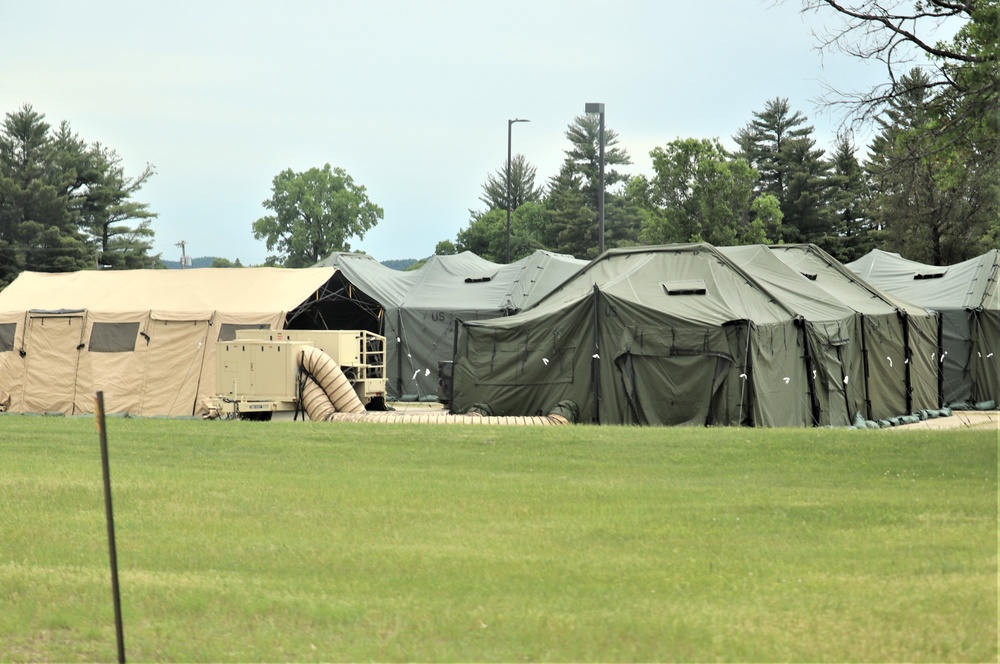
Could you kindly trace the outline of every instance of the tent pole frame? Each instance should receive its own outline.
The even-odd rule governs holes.
[[[902,325],[905,359],[904,363],[905,397],[906,397],[905,412],[909,414],[913,412],[913,391],[911,371],[913,353],[912,352],[910,340],[910,324],[909,317],[904,311],[899,311],[900,321]]]
[[[600,336],[599,332],[600,316],[600,288],[595,284],[593,290],[594,294],[593,299],[593,321],[594,329],[593,336],[592,375],[592,389],[594,397],[594,410],[592,418],[594,424],[600,424],[600,403],[601,399],[600,384]]]
[[[747,391],[747,422],[749,427],[753,428],[756,426],[754,414],[755,406],[755,392],[754,371],[752,359],[752,343],[751,338],[753,322],[747,318],[745,326],[747,337],[745,363],[745,367]]]
[[[812,357],[808,335],[807,322],[802,318],[796,318],[796,324],[800,329],[802,334],[805,366],[806,364],[807,381],[809,388],[809,396],[813,426],[819,426],[821,409],[815,384],[819,373],[815,371],[815,364]]]
[[[862,355],[863,362],[864,384],[864,400],[867,420],[873,420],[871,397],[870,395],[869,364],[869,348],[866,329],[867,325],[867,321],[864,314],[859,314],[861,325]]]

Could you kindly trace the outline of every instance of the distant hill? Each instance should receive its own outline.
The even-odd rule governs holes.
[[[409,267],[421,259],[397,259],[395,260],[391,260],[381,261],[381,264],[392,269],[400,271],[404,271]]]
[[[200,257],[198,258],[192,258],[190,268],[201,268],[210,267],[217,257]],[[181,269],[180,261],[160,260],[165,265],[167,269]]]
[[[380,262],[385,266],[398,271],[405,271],[408,267],[420,261],[417,259],[397,259],[395,260],[388,260]],[[207,257],[192,258],[191,268],[201,268],[210,267],[217,257],[211,256]],[[160,260],[165,265],[167,269],[181,269],[180,261]]]

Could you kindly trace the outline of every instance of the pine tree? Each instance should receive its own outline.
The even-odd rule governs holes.
[[[580,174],[575,173],[570,163],[564,162],[559,174],[550,179],[548,191],[545,201],[546,223],[542,236],[544,246],[553,251],[572,255],[578,258],[592,258],[597,255],[598,245],[598,218],[596,205],[592,208]]]
[[[833,191],[831,201],[836,213],[836,223],[833,236],[825,242],[826,249],[841,262],[850,262],[856,260],[878,246],[882,235],[868,214],[869,202],[869,191],[866,174],[856,155],[856,148],[848,135],[840,135],[837,139],[832,160],[831,185]]]
[[[813,127],[805,124],[808,118],[799,112],[792,113],[787,99],[775,98],[766,103],[764,111],[753,113],[754,119],[733,137],[739,148],[735,156],[745,159],[760,175],[760,192],[773,194],[778,200],[782,214],[782,240],[788,242],[822,242],[833,233],[834,219],[828,204],[830,195],[829,163],[823,159],[824,151],[816,148],[812,137]]]
[[[88,166],[83,144],[71,139],[65,124],[53,138],[50,125],[44,121],[44,116],[26,105],[16,112],[7,114],[0,135],[0,285],[7,285],[21,270],[44,271],[72,271],[92,265],[84,240],[76,226],[77,214],[83,190],[94,176],[94,171]]]
[[[939,105],[935,105],[926,74],[915,68],[899,82],[911,92],[895,97],[878,121],[879,132],[871,144],[868,166],[874,193],[872,214],[876,222],[885,229],[888,249],[899,252],[913,260],[941,265],[958,262],[974,256],[988,248],[982,241],[989,236],[1000,214],[1000,170],[995,154],[981,151],[972,141],[962,140],[934,131],[936,126],[949,120],[940,115]]]
[[[88,146],[64,120],[55,130],[28,104],[7,115],[0,131],[0,285],[8,283],[22,270],[47,271],[70,271],[95,267],[99,264],[118,268],[153,267],[159,258],[149,256],[153,234],[149,221],[157,215],[149,212],[148,205],[133,200],[133,196],[153,173],[151,165],[136,178],[126,178],[117,153],[96,143]],[[129,222],[138,220],[138,224],[130,227]]]
[[[566,138],[571,142],[559,174],[550,179],[545,203],[548,227],[543,235],[546,246],[552,250],[582,258],[596,257],[599,244],[600,140],[599,116],[583,115],[575,118],[566,130]],[[618,134],[614,131],[605,127],[604,137],[605,233],[605,247],[634,245],[638,243],[641,217],[637,207],[624,197],[629,177],[614,167],[632,164],[626,149],[618,146]]]
[[[526,202],[540,202],[543,191],[535,185],[536,168],[529,163],[523,155],[517,154],[511,159],[510,180],[510,210],[515,210]],[[488,175],[486,181],[482,186],[482,192],[480,199],[486,206],[486,212],[497,209],[502,210],[507,210],[507,175],[505,166]]]
[[[148,204],[135,201],[133,197],[155,172],[149,163],[137,177],[130,178],[125,175],[121,160],[117,153],[96,143],[91,150],[92,159],[99,165],[99,175],[89,188],[81,214],[81,225],[96,247],[99,266],[103,268],[124,269],[153,268],[159,261],[159,256],[150,256],[154,233],[150,226],[151,222],[157,215],[149,211]],[[128,222],[139,222],[135,226]]]

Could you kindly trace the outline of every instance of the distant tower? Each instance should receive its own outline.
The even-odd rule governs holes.
[[[174,246],[180,247],[182,252],[181,257],[180,264],[181,270],[192,265],[191,261],[186,255],[185,249],[186,247],[186,241],[182,240]]]

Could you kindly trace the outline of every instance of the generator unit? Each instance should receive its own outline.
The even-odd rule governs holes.
[[[277,330],[246,329],[236,331],[234,340],[218,342],[216,348],[216,392],[209,407],[211,416],[237,416],[247,419],[270,419],[276,413],[292,414],[300,410],[299,395],[301,372],[300,364],[301,348],[308,346],[319,348],[338,364],[362,403],[370,410],[385,410],[385,337],[363,330]]]

